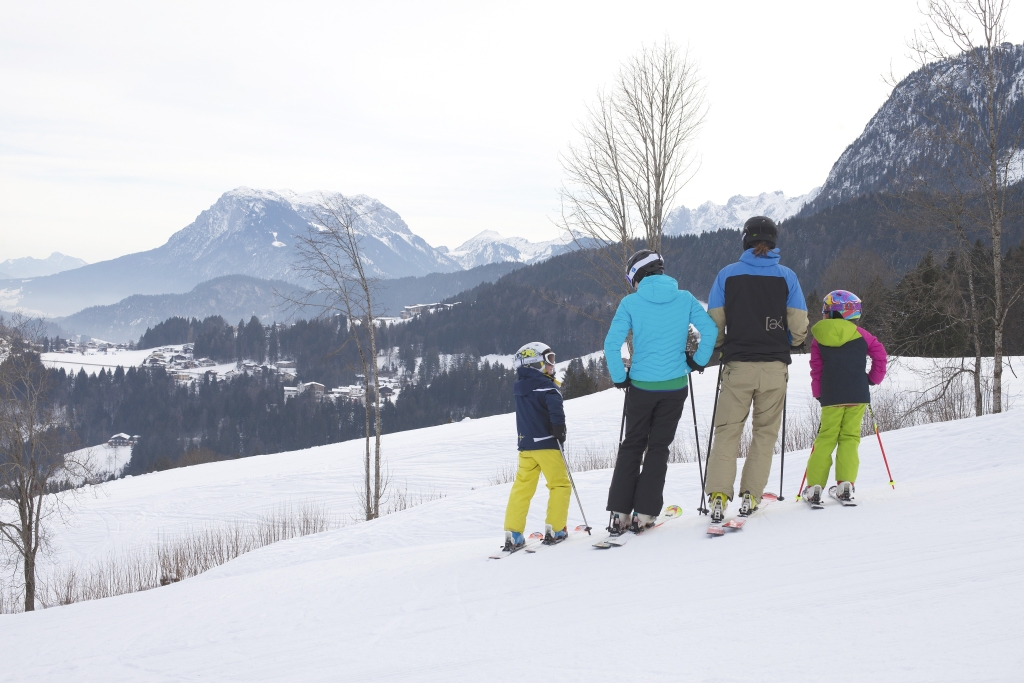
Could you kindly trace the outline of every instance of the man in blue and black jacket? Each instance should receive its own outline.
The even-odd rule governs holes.
[[[635,292],[624,297],[618,307],[605,340],[604,349],[610,375],[616,386],[625,389],[625,437],[620,444],[608,497],[607,510],[612,513],[608,531],[618,535],[630,528],[641,530],[652,525],[661,511],[669,451],[688,394],[688,375],[693,368],[702,369],[710,360],[718,330],[699,301],[687,291],[679,289],[677,281],[664,274],[664,263],[660,254],[642,249],[629,260],[626,278]],[[700,334],[700,341],[691,359],[685,354],[691,322]],[[630,369],[627,374],[620,349],[631,331],[633,348]]]
[[[712,521],[721,521],[729,501],[733,499],[739,443],[747,417],[753,406],[753,433],[740,484],[741,501],[740,515],[747,515],[757,508],[767,482],[784,409],[792,347],[802,346],[807,333],[808,322],[805,299],[796,275],[788,268],[779,264],[780,252],[776,247],[777,227],[769,217],[757,216],[746,221],[742,234],[744,251],[739,260],[720,270],[709,294],[708,311],[720,330],[716,346],[721,348],[721,389],[715,414],[713,447],[709,457],[706,485]]]

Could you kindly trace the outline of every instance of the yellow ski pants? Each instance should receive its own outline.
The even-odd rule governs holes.
[[[539,475],[543,472],[549,493],[546,521],[556,532],[566,527],[571,494],[571,484],[560,451],[556,449],[520,451],[518,469],[510,494],[506,512],[504,529],[524,533],[530,503],[538,485]]]

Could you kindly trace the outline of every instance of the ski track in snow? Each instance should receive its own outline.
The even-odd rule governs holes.
[[[780,681],[813,676],[854,681],[1017,681],[1024,664],[1024,519],[998,515],[998,500],[1012,501],[1024,484],[1024,411],[918,427],[882,434],[897,486],[891,490],[875,438],[863,438],[856,508],[843,508],[830,498],[819,512],[794,501],[808,452],[786,456],[786,497],[723,538],[706,538],[707,518],[696,515],[699,487],[696,463],[669,465],[665,502],[682,505],[685,516],[620,549],[594,550],[586,534],[573,534],[565,544],[495,562],[485,559],[501,542],[501,523],[510,485],[479,486],[515,456],[514,416],[506,415],[385,436],[385,451],[397,482],[415,492],[434,488],[449,496],[381,519],[262,548],[190,580],[142,593],[0,618],[0,642],[4,642],[3,680],[148,681]],[[314,498],[341,512],[350,512],[361,473],[360,443],[351,443],[167,471],[84,489],[76,504],[73,526],[57,533],[63,559],[86,559],[198,523],[255,514],[280,503]],[[615,444],[623,395],[613,390],[567,402],[570,443]],[[574,475],[591,526],[602,528],[610,469]],[[790,414],[810,396],[805,355],[790,368]],[[696,377],[699,418],[709,417],[715,374]],[[528,530],[542,529],[546,492],[541,486],[531,508]],[[679,438],[692,438],[692,419],[684,413]],[[778,491],[778,456],[766,490]],[[569,526],[582,522],[573,499]],[[616,648],[614,642],[628,637],[639,646]]]

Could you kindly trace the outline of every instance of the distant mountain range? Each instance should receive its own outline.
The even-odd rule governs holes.
[[[693,210],[682,205],[671,211],[665,219],[664,234],[673,235],[699,234],[724,229],[740,230],[747,219],[753,216],[762,215],[767,216],[778,222],[796,214],[805,205],[816,197],[820,188],[816,188],[805,194],[795,197],[788,197],[781,191],[767,192],[754,196],[737,195],[732,197],[723,205],[708,201]]]
[[[448,257],[467,269],[490,263],[507,262],[518,262],[526,264],[532,264],[570,250],[572,246],[571,236],[567,234],[558,239],[535,243],[519,237],[504,237],[497,232],[488,230],[480,233],[453,250],[449,250],[445,247],[438,248]]]
[[[77,268],[88,264],[84,260],[59,253],[54,251],[47,259],[38,259],[31,257],[8,259],[0,263],[0,279],[23,278],[31,278],[49,275]]]
[[[239,188],[223,194],[214,205],[200,214],[193,223],[176,233],[161,247],[45,276],[0,280],[0,310],[17,310],[46,317],[65,317],[89,307],[111,305],[133,295],[185,294],[204,282],[228,275],[244,275],[264,280],[277,280],[301,286],[305,283],[295,269],[297,236],[306,233],[313,221],[313,213],[322,195]],[[347,198],[359,216],[355,228],[362,236],[361,246],[371,275],[387,279],[422,276],[432,273],[454,273],[488,263],[519,260],[518,253],[532,260],[557,249],[550,243],[535,245],[525,240],[485,232],[458,248],[453,259],[446,248],[435,248],[413,233],[398,214],[374,198],[359,195]]]

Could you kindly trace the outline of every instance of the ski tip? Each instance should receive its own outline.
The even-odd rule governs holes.
[[[762,494],[762,500],[766,499],[771,501],[782,500],[782,498],[775,494],[770,492],[766,492]]]
[[[681,516],[683,512],[681,507],[677,505],[670,505],[665,508],[664,515],[666,517],[676,517]]]

